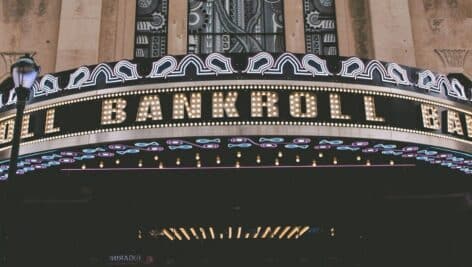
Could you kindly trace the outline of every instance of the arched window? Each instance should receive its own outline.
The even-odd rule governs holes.
[[[168,0],[136,0],[136,23],[135,46],[135,58],[155,58],[166,54],[167,50],[167,20]]]
[[[188,53],[206,54],[214,52],[225,53],[249,53],[262,51],[275,52],[285,52],[284,36],[283,5],[283,0],[189,0],[188,17]]]
[[[337,55],[338,51],[336,30],[335,11],[334,0],[304,0],[305,32],[306,53],[313,53],[319,55]]]

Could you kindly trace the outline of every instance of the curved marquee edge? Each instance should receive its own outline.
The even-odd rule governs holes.
[[[446,75],[436,74],[429,70],[419,70],[401,66],[395,63],[387,63],[376,60],[362,60],[356,57],[346,58],[338,58],[340,71],[331,70],[326,59],[313,54],[307,54],[301,55],[289,53],[284,53],[280,55],[274,55],[263,51],[253,56],[248,57],[246,65],[238,68],[234,66],[232,57],[228,57],[217,53],[209,54],[204,58],[194,54],[189,54],[183,57],[165,56],[151,63],[153,67],[148,74],[141,76],[138,71],[141,63],[124,60],[113,63],[103,63],[93,66],[82,66],[75,70],[61,73],[43,75],[34,85],[33,88],[32,99],[55,95],[61,93],[96,87],[100,76],[104,77],[106,86],[122,86],[126,83],[143,79],[154,80],[164,80],[172,78],[186,78],[189,67],[194,68],[197,76],[221,76],[238,74],[247,74],[264,76],[271,75],[283,76],[286,72],[286,67],[290,67],[292,74],[296,77],[310,77],[315,80],[320,77],[332,77],[336,83],[336,77],[343,78],[345,82],[349,80],[371,82],[380,77],[381,82],[394,87],[404,87],[418,89],[426,93],[433,93],[459,101],[470,103],[472,88],[467,88],[456,78],[449,79]],[[7,92],[5,103],[0,103],[0,108],[6,108],[15,104],[16,100],[14,90],[6,88],[0,88],[2,92]],[[63,89],[59,85],[59,79],[67,79],[67,85]]]
[[[424,146],[384,141],[377,141],[365,139],[352,140],[348,141],[342,138],[314,138],[291,136],[262,136],[258,137],[250,136],[232,136],[228,137],[208,137],[186,138],[174,138],[139,141],[131,143],[121,142],[90,146],[83,148],[67,148],[24,157],[18,164],[17,174],[21,175],[39,170],[96,159],[107,159],[130,155],[137,155],[141,153],[151,152],[155,154],[166,151],[189,151],[194,149],[205,150],[211,150],[224,149],[242,151],[255,147],[268,150],[279,149],[302,151],[313,151],[320,153],[327,151],[347,151],[361,153],[366,156],[373,155],[381,155],[396,158],[412,159],[460,171],[466,174],[472,174],[472,157],[457,152]],[[7,161],[0,165],[0,181],[8,178],[8,166]]]

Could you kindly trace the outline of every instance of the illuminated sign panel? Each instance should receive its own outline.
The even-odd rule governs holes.
[[[389,130],[416,131],[427,135],[432,134],[469,143],[472,139],[472,112],[438,103],[424,100],[390,94],[348,89],[308,87],[301,89],[288,89],[282,86],[261,86],[234,85],[225,87],[191,87],[167,89],[154,89],[105,94],[68,101],[38,107],[27,113],[23,130],[23,140],[28,141],[77,134],[91,134],[106,131],[118,131],[130,129],[191,126],[232,125],[259,125],[263,124],[296,125],[318,125],[385,129]],[[14,117],[7,117],[0,121],[0,143],[6,147],[11,140]]]

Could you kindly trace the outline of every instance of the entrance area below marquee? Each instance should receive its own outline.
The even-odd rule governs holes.
[[[393,167],[269,168],[196,169],[190,170],[140,169],[89,169],[74,171],[70,168],[48,169],[23,175],[15,184],[16,190],[22,194],[23,199],[12,235],[12,256],[16,266],[271,266],[396,266],[457,266],[470,260],[471,214],[464,188],[470,188],[472,182],[467,175],[440,166],[418,163],[413,167],[406,164]],[[167,230],[173,240],[162,231]],[[242,233],[238,239],[239,227]]]

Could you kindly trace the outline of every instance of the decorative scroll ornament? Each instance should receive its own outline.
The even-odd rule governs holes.
[[[203,58],[194,54],[189,54],[180,59],[172,56],[165,56],[152,63],[152,68],[149,74],[143,78],[138,72],[138,63],[133,63],[127,60],[116,62],[112,68],[110,64],[103,63],[97,65],[92,69],[83,65],[68,75],[67,85],[63,90],[69,90],[94,87],[100,78],[105,84],[110,85],[143,79],[170,78],[180,78],[188,76],[190,72],[201,77],[209,76],[249,74],[254,75],[272,75],[276,78],[284,79],[288,75],[295,80],[296,76],[311,77],[328,77],[333,76],[328,67],[327,60],[313,54],[297,55],[286,53],[276,56],[266,52],[259,52],[253,56],[249,57],[246,66],[235,68],[232,63],[232,59],[216,52]],[[450,79],[446,76],[426,70],[413,73],[411,69],[403,67],[395,63],[384,63],[377,60],[373,60],[366,62],[356,57],[340,60],[340,71],[335,75],[347,79],[371,81],[379,81],[383,83],[407,87],[402,89],[421,89],[440,94],[460,100],[469,100],[464,86],[456,79]],[[63,78],[58,74],[45,74],[33,89],[32,98],[57,94],[62,90],[59,85],[59,79]],[[15,94],[10,92],[6,103],[0,104],[0,107],[15,104]],[[339,82],[339,79],[334,79],[333,82]]]
[[[466,95],[464,86],[456,79],[449,80],[445,75],[435,75],[431,70],[425,70],[418,73],[418,83],[415,85],[419,88],[423,89],[437,93],[441,93],[442,90],[446,95],[463,100],[468,100]]]
[[[168,74],[174,71],[177,67],[177,61],[174,57],[170,56],[164,56],[158,60],[153,62],[151,71],[147,78],[166,78]]]
[[[90,72],[88,68],[84,66],[80,67],[70,75],[68,84],[65,89],[67,90],[74,89],[80,89],[84,83],[88,80],[90,76]]]
[[[36,82],[33,86],[32,90],[33,92],[33,97],[37,97],[56,93],[60,91],[61,90],[59,87],[58,78],[52,75],[48,74],[45,74],[41,79],[39,83]]]
[[[303,67],[308,71],[311,72],[313,77],[318,76],[328,76],[333,75],[328,69],[326,60],[324,60],[313,54],[308,54],[303,57],[302,62]]]
[[[397,85],[403,85],[407,86],[412,85],[408,78],[408,74],[406,70],[397,64],[393,63],[389,63],[386,68],[380,61],[376,60],[372,60],[366,66],[362,60],[356,57],[353,57],[346,60],[342,61],[342,65],[341,70],[338,75],[346,78],[350,78],[368,80],[374,80],[374,75],[375,71],[379,76],[380,74],[381,81],[385,83],[389,83]]]
[[[261,52],[255,55],[256,56],[249,57],[247,66],[243,73],[254,74],[259,74],[264,75],[264,73],[272,67],[274,63],[274,59],[272,55],[266,52]]]
[[[232,74],[238,72],[233,69],[231,61],[231,58],[225,57],[222,55],[218,53],[213,53],[209,55],[208,55],[205,61],[206,66],[211,70],[215,72],[216,75],[221,74]]]
[[[122,60],[117,63],[116,64],[113,70],[116,76],[122,80],[123,82],[126,81],[138,80],[138,79],[142,78],[138,73],[137,68],[137,64],[134,64],[126,60]]]

